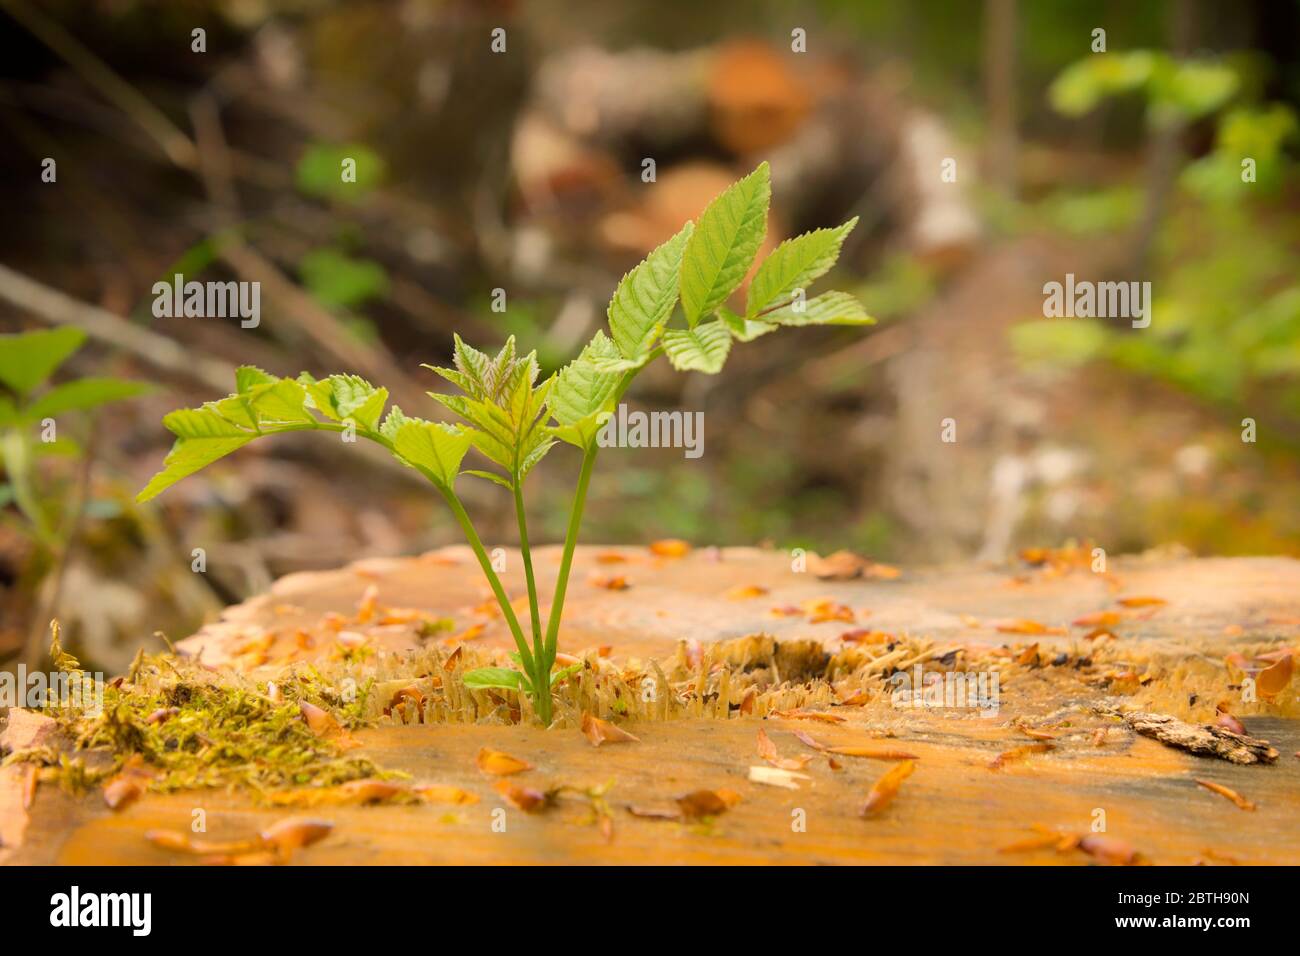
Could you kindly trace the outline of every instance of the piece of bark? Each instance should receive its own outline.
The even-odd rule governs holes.
[[[1236,764],[1273,763],[1278,759],[1278,751],[1265,740],[1234,732],[1219,726],[1190,724],[1166,714],[1138,712],[1120,715],[1135,732],[1155,739],[1167,745],[1199,755],[1217,757]]]

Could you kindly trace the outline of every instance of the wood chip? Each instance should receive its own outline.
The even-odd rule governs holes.
[[[794,771],[774,767],[760,766],[750,766],[748,778],[752,782],[794,790],[800,789],[799,780],[812,780],[809,775]]]
[[[1143,712],[1135,712],[1120,715],[1135,732],[1155,739],[1166,745],[1204,756],[1217,757],[1236,764],[1273,763],[1278,759],[1278,752],[1265,740],[1234,732],[1221,727],[1192,725],[1166,714]],[[1110,710],[1102,713],[1116,713]]]

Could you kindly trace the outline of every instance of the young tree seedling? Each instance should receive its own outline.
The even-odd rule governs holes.
[[[161,470],[140,493],[140,501],[152,498],[176,482],[259,437],[293,431],[351,431],[378,444],[427,478],[447,503],[478,560],[517,646],[511,657],[519,669],[492,667],[470,671],[463,677],[468,687],[508,689],[528,696],[543,726],[552,722],[552,687],[573,669],[554,670],[560,622],[586,497],[598,450],[597,433],[642,368],[663,354],[677,371],[720,372],[734,342],[747,342],[784,326],[869,324],[873,321],[852,295],[832,291],[808,299],[803,290],[832,267],[856,218],[836,228],[816,230],[783,242],[759,265],[749,286],[744,312],[734,312],[725,305],[747,276],[765,237],[770,194],[769,170],[766,162],[714,199],[695,223],[688,223],[621,279],[608,307],[609,331],[599,330],[577,358],[540,384],[536,352],[519,355],[513,336],[494,357],[471,347],[456,336],[452,368],[430,368],[457,388],[457,394],[428,393],[464,421],[454,425],[410,417],[394,404],[385,414],[388,393],[355,376],[276,378],[250,366],[238,369],[235,393],[218,401],[168,414],[163,424],[178,437]],[[583,454],[550,613],[543,627],[527,529],[523,487],[529,474],[558,440],[575,445]],[[492,481],[510,492],[514,502],[530,612],[530,643],[454,485],[461,473]],[[461,470],[471,447],[494,468]]]

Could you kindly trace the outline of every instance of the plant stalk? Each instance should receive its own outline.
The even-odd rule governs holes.
[[[594,442],[585,450],[567,532],[552,606],[548,624],[544,652],[545,658],[553,662],[556,654],[560,621],[585,501],[598,447]]]
[[[453,490],[441,484],[436,484],[458,521],[467,540],[474,552],[500,606],[517,645],[526,672],[533,673],[536,666],[517,617],[499,578],[491,565],[490,559],[465,509]]]

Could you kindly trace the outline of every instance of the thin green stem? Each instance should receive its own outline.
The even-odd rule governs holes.
[[[516,615],[498,576],[492,568],[490,559],[464,507],[452,489],[439,483],[435,483],[450,507],[476,556],[507,621],[520,653],[525,672],[531,674],[535,671],[535,663]]]
[[[553,663],[557,651],[558,633],[570,573],[588,487],[598,448],[594,442],[585,450],[567,532],[548,625],[544,650],[544,659]]]
[[[532,629],[535,647],[540,650],[540,643],[542,634],[537,592],[528,536],[526,516],[521,486],[516,480],[513,489],[513,493],[520,540],[520,545],[530,603]]]

